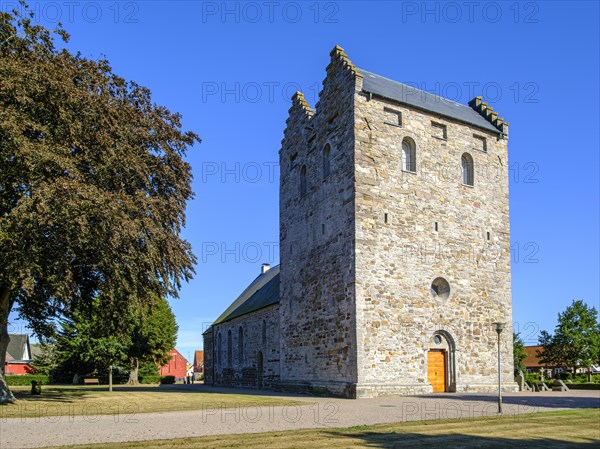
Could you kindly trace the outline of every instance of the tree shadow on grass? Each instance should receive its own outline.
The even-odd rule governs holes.
[[[553,392],[557,395],[537,395],[534,393],[521,396],[503,396],[502,401],[504,405],[514,405],[534,407],[557,408],[567,408],[571,409],[582,408],[600,408],[600,397],[569,396],[569,392]],[[470,401],[468,402],[478,401],[495,404],[498,400],[496,395],[461,394],[449,393],[450,394],[428,395],[416,396],[425,399],[432,399],[436,398],[460,401]]]
[[[258,389],[221,387],[215,388],[198,384],[191,385],[181,384],[167,385],[141,385],[137,386],[123,385],[113,385],[113,393],[142,393],[155,394],[172,393],[211,396],[235,395],[249,397],[273,397],[274,400],[281,399],[282,393],[273,391]],[[37,402],[72,404],[96,395],[113,394],[108,392],[108,386],[103,385],[97,386],[66,385],[42,385],[42,395],[31,396],[29,387],[25,389],[12,390],[19,403],[28,403],[33,404]],[[290,394],[285,394],[286,397],[304,397],[310,400],[309,396]],[[220,400],[216,396],[215,401]]]
[[[334,437],[344,437],[358,440],[355,446],[387,449],[398,448],[423,449],[438,449],[442,448],[465,449],[477,448],[492,449],[504,449],[508,448],[523,449],[552,449],[556,448],[573,449],[595,449],[599,447],[598,440],[590,439],[585,442],[573,442],[549,438],[515,439],[496,437],[488,437],[460,434],[443,434],[433,435],[413,433],[393,433],[377,432],[339,433],[330,433]]]

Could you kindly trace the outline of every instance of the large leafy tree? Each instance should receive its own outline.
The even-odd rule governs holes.
[[[57,340],[58,364],[65,368],[72,367],[77,374],[88,374],[89,370],[99,371],[104,370],[108,371],[109,385],[109,390],[112,391],[112,370],[115,365],[120,365],[126,362],[128,349],[131,345],[131,338],[123,329],[120,323],[121,319],[117,316],[107,312],[102,306],[102,298],[92,301],[92,306],[80,311],[75,311],[70,319],[64,319]]]
[[[590,307],[581,300],[575,300],[563,312],[558,314],[558,323],[553,334],[542,331],[538,342],[543,346],[543,350],[538,353],[542,363],[559,366],[575,370],[579,367],[586,367],[591,377],[591,365],[598,363],[600,356],[600,324],[598,320],[598,312],[595,307]]]
[[[175,347],[178,328],[174,315],[167,300],[163,298],[158,298],[143,311],[138,311],[130,313],[130,330],[129,335],[131,342],[127,352],[130,367],[129,384],[139,384],[138,374],[140,363],[151,363],[155,365],[161,365],[169,361],[168,352]]]
[[[0,363],[3,367],[8,340],[8,315],[15,308],[39,336],[48,335],[52,330],[52,317],[62,313],[65,307],[84,308],[102,294],[102,309],[127,310],[132,303],[141,305],[151,300],[152,296],[176,296],[181,282],[191,278],[195,261],[189,244],[178,236],[185,220],[185,204],[192,196],[190,167],[183,159],[186,151],[198,138],[194,133],[181,131],[180,116],[152,103],[150,90],[116,76],[106,60],[90,60],[55,47],[55,34],[32,22],[30,16],[16,12],[0,12],[0,249]],[[15,401],[0,372],[0,403]],[[56,34],[66,40],[68,36],[60,28]]]

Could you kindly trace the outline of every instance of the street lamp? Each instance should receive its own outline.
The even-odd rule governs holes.
[[[504,328],[505,323],[501,322],[494,322],[495,328],[498,338],[497,337],[498,353],[498,413],[502,415],[502,404],[501,383],[501,357],[500,340],[500,336]]]

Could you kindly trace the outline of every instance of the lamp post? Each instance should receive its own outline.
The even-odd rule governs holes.
[[[504,328],[505,323],[501,322],[494,322],[495,328],[497,335],[498,357],[498,414],[502,414],[502,404],[501,383],[501,357],[500,340],[500,336]]]

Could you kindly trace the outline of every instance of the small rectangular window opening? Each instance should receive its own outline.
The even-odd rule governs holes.
[[[385,113],[384,123],[396,126],[402,126],[402,113],[399,111],[394,110],[389,108],[384,108],[384,115]]]
[[[473,136],[474,140],[474,148],[480,151],[487,152],[487,142],[485,137],[474,134]]]
[[[438,227],[438,222],[434,222],[434,228],[436,232],[437,232],[439,228]]]
[[[490,240],[491,236],[490,232],[488,231],[486,234],[487,240]]]
[[[388,222],[388,213],[385,213],[384,216],[384,223],[387,224]]]
[[[322,234],[325,234],[325,224],[322,224]]]
[[[433,138],[434,137],[445,140],[447,139],[447,126],[436,122],[431,121],[432,131]]]

